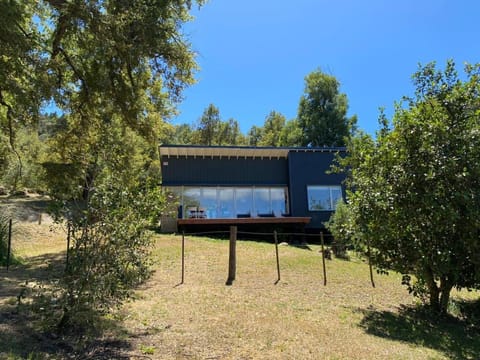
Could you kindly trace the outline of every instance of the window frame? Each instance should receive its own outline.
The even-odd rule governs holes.
[[[343,199],[343,191],[341,185],[326,185],[310,184],[312,185],[307,185],[306,189],[307,201],[307,205],[308,211],[313,212],[327,212],[325,211],[331,212],[336,210],[336,205],[339,199]],[[330,206],[326,209],[318,209],[312,208],[312,203],[310,194],[314,189],[321,190],[328,190],[329,197],[328,201]],[[340,198],[336,198],[334,199],[332,195],[332,191],[340,191]]]

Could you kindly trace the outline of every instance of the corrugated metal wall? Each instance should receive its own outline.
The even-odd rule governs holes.
[[[290,152],[288,157],[289,173],[290,208],[293,216],[302,216],[311,217],[312,219],[308,227],[313,228],[319,228],[323,227],[322,223],[328,220],[331,215],[332,211],[308,211],[307,185],[340,185],[345,177],[343,174],[326,174],[334,160],[335,153],[323,152]]]
[[[210,185],[214,186],[219,185],[281,185],[286,186],[288,183],[288,169],[287,160],[283,158],[279,159],[257,158],[208,158],[198,157],[194,158],[176,157],[162,157],[162,183],[164,186],[185,185]]]

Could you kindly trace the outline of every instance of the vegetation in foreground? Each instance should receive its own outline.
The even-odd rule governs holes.
[[[371,259],[379,268],[401,272],[404,276],[402,280],[413,294],[427,300],[432,308],[439,312],[447,313],[451,289],[480,288],[479,223],[480,128],[479,124],[480,64],[474,65],[465,64],[464,76],[458,75],[454,61],[448,61],[444,70],[438,70],[434,62],[420,68],[413,78],[416,89],[414,98],[406,98],[405,108],[398,105],[391,125],[383,115],[380,119],[382,126],[375,139],[368,135],[360,133],[349,141],[346,158],[338,160],[348,174],[348,216],[343,219],[345,233],[351,233],[361,245],[371,253]]]
[[[327,263],[327,286],[323,286],[322,266],[319,246],[313,245],[306,247],[280,246],[281,281],[274,285],[277,278],[274,247],[270,242],[238,241],[237,278],[231,287],[224,286],[228,267],[228,241],[186,237],[185,283],[181,285],[181,237],[156,235],[153,253],[154,272],[150,280],[137,290],[129,302],[112,315],[88,318],[91,326],[87,329],[71,328],[68,335],[58,334],[49,324],[47,314],[42,314],[37,289],[58,277],[65,269],[65,229],[55,227],[47,216],[39,226],[36,217],[17,222],[17,234],[14,239],[15,250],[23,259],[23,264],[14,266],[8,274],[1,268],[3,278],[0,293],[0,358],[89,358],[216,359],[265,359],[280,358],[323,359],[475,359],[480,352],[480,327],[478,307],[479,292],[454,292],[449,315],[436,320],[424,307],[419,307],[400,285],[401,276],[392,272],[389,276],[375,276],[376,288],[371,288],[367,265],[352,254],[350,262],[335,258]]]

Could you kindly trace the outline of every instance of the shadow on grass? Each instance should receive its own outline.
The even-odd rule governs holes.
[[[57,333],[54,325],[59,319],[57,315],[52,315],[54,310],[49,309],[48,302],[40,296],[39,287],[46,285],[59,278],[65,266],[65,253],[56,253],[38,256],[27,259],[23,265],[16,266],[7,273],[4,268],[0,270],[0,275],[3,279],[0,285],[0,358],[22,358],[41,359],[45,358],[106,359],[130,359],[131,345],[125,340],[117,340],[119,333],[123,339],[127,331],[120,326],[118,320],[97,316],[88,317],[88,325],[83,328],[70,327],[66,334]]]
[[[392,340],[400,341],[430,348],[443,353],[450,359],[478,359],[480,352],[480,326],[478,314],[480,302],[460,302],[456,303],[461,311],[457,317],[450,315],[439,318],[432,313],[428,308],[402,306],[398,312],[378,311],[373,309],[363,310],[364,316],[360,324],[367,333]]]

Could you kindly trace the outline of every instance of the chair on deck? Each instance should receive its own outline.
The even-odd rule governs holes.
[[[188,207],[187,210],[188,218],[196,218],[197,216],[197,207]]]
[[[199,207],[197,213],[197,217],[200,218],[205,218],[207,217],[206,213],[206,209],[202,207]]]

